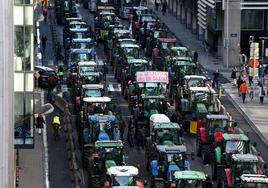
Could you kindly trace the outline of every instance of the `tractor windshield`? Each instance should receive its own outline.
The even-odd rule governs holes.
[[[234,168],[234,173],[236,176],[236,180],[238,177],[239,181],[240,179],[239,177],[243,174],[256,174],[257,172],[257,162],[244,162],[238,161],[234,166],[235,170]]]
[[[93,48],[94,44],[92,43],[80,42],[76,42],[73,44],[73,48],[78,49],[89,49]]]
[[[180,141],[179,137],[180,133],[178,129],[157,129],[156,132],[156,139],[157,143],[159,143],[161,145],[178,145],[183,144]]]
[[[209,97],[208,98],[208,93],[206,92],[194,92],[192,95],[192,101],[194,101],[196,103],[203,102],[207,102]]]
[[[131,176],[115,176],[114,179],[114,186],[135,186],[136,183],[133,177]]]
[[[95,75],[91,75],[93,76],[87,76],[84,80],[84,84],[99,84],[99,79],[100,81],[99,76]]]
[[[92,59],[92,55],[89,53],[84,54],[80,54],[74,53],[71,58],[72,62],[75,62],[88,61]]]
[[[203,188],[204,186],[203,187],[203,182],[199,180],[193,180],[187,179],[189,180],[179,180],[178,179],[176,188]]]
[[[79,39],[83,38],[86,38],[87,37],[87,33],[81,32],[76,32],[73,34],[73,38],[81,38]]]
[[[85,96],[88,97],[100,97],[101,95],[101,90],[99,89],[86,89],[84,93]]]
[[[122,162],[122,149],[120,148],[101,148],[99,152],[100,158],[100,159],[109,160],[114,160],[116,164],[121,164]]]
[[[195,67],[191,65],[179,65],[178,70],[180,74],[185,75],[189,75],[194,74],[194,69]]]
[[[227,131],[228,125],[228,124],[227,120],[223,119],[215,119],[211,121],[210,122],[209,124],[210,134],[214,134],[217,130]]]
[[[228,141],[227,140],[225,149],[226,153],[231,154],[238,154],[236,153],[242,154],[247,153],[247,148],[245,146],[245,142],[243,141]]]
[[[93,72],[97,71],[96,70],[96,67],[94,66],[80,66],[79,69],[80,73]]]
[[[146,64],[132,64],[130,67],[130,69],[131,75],[135,75],[137,73],[135,72],[141,71],[145,71],[146,69]]]
[[[268,184],[266,183],[261,183],[249,182],[251,183],[246,183],[245,186],[245,188],[268,188]]]
[[[189,89],[190,86],[191,87],[204,87],[205,85],[205,83],[203,79],[196,78],[192,78],[188,80],[188,85],[187,83]]]
[[[124,54],[127,56],[138,57],[138,51],[139,53],[138,48],[129,47],[125,47],[127,48],[124,48]]]

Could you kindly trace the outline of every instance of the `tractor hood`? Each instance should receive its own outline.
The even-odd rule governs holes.
[[[157,145],[156,147],[159,152],[168,153],[185,153],[186,151],[186,146],[184,145],[178,145],[174,146],[173,144],[173,146],[167,145]]]
[[[176,171],[174,174],[175,179],[184,179],[189,180],[187,179],[192,180],[204,180],[202,181],[206,180],[206,176],[203,172],[197,171],[189,171],[185,170],[187,171]]]

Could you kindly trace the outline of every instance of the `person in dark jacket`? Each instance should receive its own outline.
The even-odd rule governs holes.
[[[167,2],[168,1],[164,0],[162,7],[162,15],[164,16],[166,12],[167,6]]]
[[[41,113],[39,113],[37,118],[36,119],[36,127],[38,131],[38,134],[41,135],[42,131],[43,127],[44,129],[44,124],[45,122],[43,117]]]
[[[241,76],[239,76],[237,82],[237,86],[239,97],[241,96],[240,89],[240,87],[243,82],[243,79],[242,81]]]

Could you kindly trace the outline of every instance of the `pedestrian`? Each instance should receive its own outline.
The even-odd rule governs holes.
[[[43,50],[43,52],[45,52],[47,39],[46,35],[43,33],[41,39]]]
[[[54,140],[57,140],[59,137],[59,130],[61,127],[61,123],[59,114],[58,113],[56,114],[55,115],[52,120],[53,134]]]
[[[135,129],[134,122],[132,121],[135,121],[131,119],[129,120],[128,131],[128,140],[130,147],[134,147],[135,143]]]
[[[193,61],[196,65],[198,61],[198,54],[195,50],[194,52],[193,57]]]
[[[240,87],[243,82],[243,79],[242,81],[241,76],[239,76],[236,84],[237,84],[238,91],[239,97],[241,96],[240,89]]]
[[[155,10],[158,11],[158,8],[160,4],[160,0],[155,0]]]
[[[214,75],[213,80],[213,88],[218,88],[219,74],[220,76],[218,68],[213,74]]]
[[[162,7],[162,15],[164,16],[166,12],[167,6],[167,2],[168,1],[164,0]]]
[[[236,85],[237,80],[235,79],[237,79],[236,75],[237,71],[237,68],[234,66],[232,69],[231,73],[231,77],[233,80],[233,84]]]
[[[263,85],[260,85],[259,87],[259,91],[260,103],[263,104],[265,93],[265,89],[264,91]]]
[[[42,10],[44,18],[44,21],[47,22],[47,18],[48,10],[46,6],[43,6]]]
[[[36,119],[36,127],[38,131],[38,134],[41,135],[42,131],[43,127],[44,129],[44,124],[45,122],[43,117],[41,113],[39,113]]]
[[[143,127],[138,127],[136,137],[137,135],[137,146],[139,151],[140,147],[143,148],[144,148],[144,143],[145,135]]]
[[[246,95],[248,91],[248,87],[246,81],[243,81],[243,82],[240,87],[240,91],[242,95],[242,100],[244,104],[245,102]]]
[[[252,101],[254,97],[254,91],[253,87],[250,87],[249,95],[251,100]]]
[[[58,70],[58,74],[60,79],[60,83],[62,83],[63,82],[64,70],[62,66],[60,66]]]

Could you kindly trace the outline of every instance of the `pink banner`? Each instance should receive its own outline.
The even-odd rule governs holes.
[[[153,83],[168,83],[169,81],[168,72],[158,71],[147,71],[145,72],[137,72],[136,75],[137,75],[136,77],[136,81],[140,83],[152,82]]]

